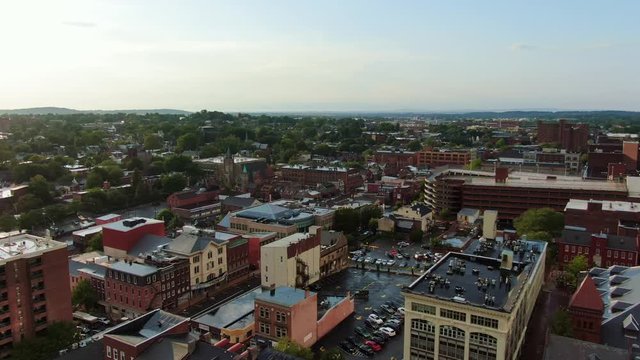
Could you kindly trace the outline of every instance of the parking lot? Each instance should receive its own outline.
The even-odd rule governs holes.
[[[322,348],[326,349],[338,347],[339,343],[352,335],[360,344],[365,340],[361,337],[356,335],[354,329],[359,326],[371,332],[365,325],[365,320],[374,309],[380,310],[381,305],[388,301],[392,301],[404,307],[404,300],[400,293],[402,286],[409,284],[418,277],[407,275],[399,275],[360,269],[350,268],[341,273],[322,280],[316,284],[320,285],[319,296],[343,293],[347,290],[353,293],[359,290],[369,290],[368,299],[355,299],[355,314],[345,320],[334,329],[314,346],[314,351],[318,351]],[[374,358],[392,358],[401,359],[403,355],[403,325],[395,336],[390,338],[383,346],[381,351],[375,353]],[[342,350],[347,358],[362,358],[362,356],[347,354]]]
[[[356,258],[356,263],[351,264],[357,267],[372,269],[378,269],[381,271],[387,271],[387,269],[395,270],[399,270],[406,273],[410,273],[413,267],[415,275],[417,275],[434,262],[427,259],[417,261],[414,256],[417,252],[422,254],[428,251],[419,243],[407,243],[407,246],[400,246],[398,241],[388,238],[379,238],[374,242],[366,246],[367,253]],[[377,264],[376,261],[393,261],[393,265],[381,264]],[[392,252],[395,256],[390,256],[388,252]],[[370,263],[365,260],[368,258],[372,261]]]

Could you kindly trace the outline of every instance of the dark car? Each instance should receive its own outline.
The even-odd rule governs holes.
[[[392,301],[386,301],[384,304],[388,306],[394,310],[394,311],[397,310],[398,306]]]
[[[374,353],[374,351],[368,346],[364,344],[359,344],[358,346],[358,350],[364,354],[369,357],[373,357]]]
[[[380,333],[374,333],[371,338],[371,340],[381,345],[383,345],[387,342],[388,338],[383,338],[385,337],[380,336]]]
[[[370,332],[369,332],[364,328],[360,326],[359,326],[355,328],[355,333],[360,336],[366,339],[370,339],[372,335],[371,334]]]
[[[351,336],[350,336],[346,338],[346,341],[353,345],[354,347],[358,345],[359,343],[355,337]]]
[[[341,343],[340,341],[339,347],[349,354],[352,354],[356,352],[357,350],[357,349],[354,345],[347,341],[342,341]]]
[[[373,336],[378,337],[385,339],[385,341],[388,341],[390,337],[390,336],[378,330],[379,331],[374,332]]]
[[[383,327],[387,327],[391,328],[395,331],[398,332],[400,329],[401,327],[402,326],[394,322],[386,322],[383,326]]]
[[[383,304],[382,306],[381,304],[381,309],[388,314],[391,315],[395,314],[395,309],[394,309],[389,306],[385,304]]]
[[[377,330],[379,328],[379,324],[370,319],[365,319],[365,325],[369,328],[375,330]]]

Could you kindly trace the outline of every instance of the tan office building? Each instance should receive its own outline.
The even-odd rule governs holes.
[[[303,287],[320,279],[320,261],[321,255],[320,236],[316,236],[316,232],[322,232],[321,228],[317,227],[312,227],[309,233],[297,233],[265,245],[261,249],[261,285],[266,288],[283,286],[296,287]]]
[[[474,254],[449,253],[429,269],[426,273],[404,290],[406,315],[404,338],[404,358],[412,360],[443,359],[448,360],[480,359],[485,360],[514,360],[519,357],[529,320],[544,279],[546,243],[537,241],[522,241],[518,240],[504,244],[489,242],[474,247]]]

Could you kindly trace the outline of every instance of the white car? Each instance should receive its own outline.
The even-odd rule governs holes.
[[[382,324],[383,324],[383,320],[377,315],[372,313],[368,317],[368,319],[374,322],[379,325]]]
[[[397,319],[390,319],[386,321],[389,323],[391,323],[399,326],[402,325],[401,321]]]
[[[386,327],[382,327],[377,330],[391,337],[395,336],[396,334],[395,330],[391,329],[393,328]]]
[[[397,307],[397,312],[403,315],[405,314],[405,308],[403,307],[399,307],[398,309]]]

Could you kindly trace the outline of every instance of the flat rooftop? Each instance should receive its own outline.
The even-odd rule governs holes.
[[[123,232],[127,232],[150,224],[154,224],[165,223],[161,220],[158,220],[149,218],[139,217],[133,217],[110,223],[104,224],[102,225],[103,229],[109,229],[118,231]]]
[[[588,200],[574,199],[570,199],[565,208],[565,212],[567,209],[582,210],[588,210],[589,203],[597,203],[602,205],[602,211],[612,211],[633,212],[637,213],[640,212],[640,203],[635,202],[619,201]]]
[[[474,185],[502,187],[550,188],[555,189],[589,190],[600,191],[612,191],[627,192],[627,184],[608,181],[592,180],[585,180],[579,177],[549,175],[555,178],[547,178],[547,174],[523,173],[516,172],[510,174],[505,183],[496,183],[494,178],[478,177],[474,177],[468,178],[465,184]]]
[[[194,322],[218,329],[226,328],[246,318],[248,315],[253,313],[255,305],[254,304],[256,297],[263,291],[259,288],[236,298],[204,314],[192,319]]]
[[[172,314],[159,309],[150,312],[137,318],[124,323],[106,332],[104,336],[110,337],[133,346],[136,346],[146,341],[154,338],[163,333],[188,320],[187,318]]]
[[[158,271],[158,267],[132,262],[119,261],[114,263],[107,265],[111,269],[130,274],[142,277],[154,274]]]
[[[17,234],[0,239],[0,261],[5,261],[36,253],[62,248],[66,248],[68,244],[28,234]]]
[[[308,296],[312,296],[316,294],[316,293],[302,289],[298,289],[291,287],[278,287],[273,291],[265,291],[260,294],[256,296],[256,300],[258,300],[283,306],[290,307],[298,303],[303,300]]]
[[[346,172],[350,169],[343,167],[335,167],[319,166],[297,165],[287,165],[282,167],[284,169],[306,170],[316,171],[329,172]]]
[[[449,252],[406,289],[406,292],[447,301],[451,301],[498,311],[510,312],[515,304],[521,288],[528,280],[529,276],[539,262],[539,251],[544,251],[546,244],[536,241],[519,240],[508,244],[500,242],[492,242],[494,246],[489,249],[479,246],[477,241],[466,250],[472,253]],[[501,254],[512,254],[512,262],[501,262]],[[483,251],[479,252],[480,247]]]
[[[276,247],[274,248],[283,247],[287,247],[293,244],[300,242],[300,241],[308,238],[313,235],[312,234],[304,233],[295,233],[293,234],[288,236],[270,243],[262,246],[263,248],[266,247]]]

